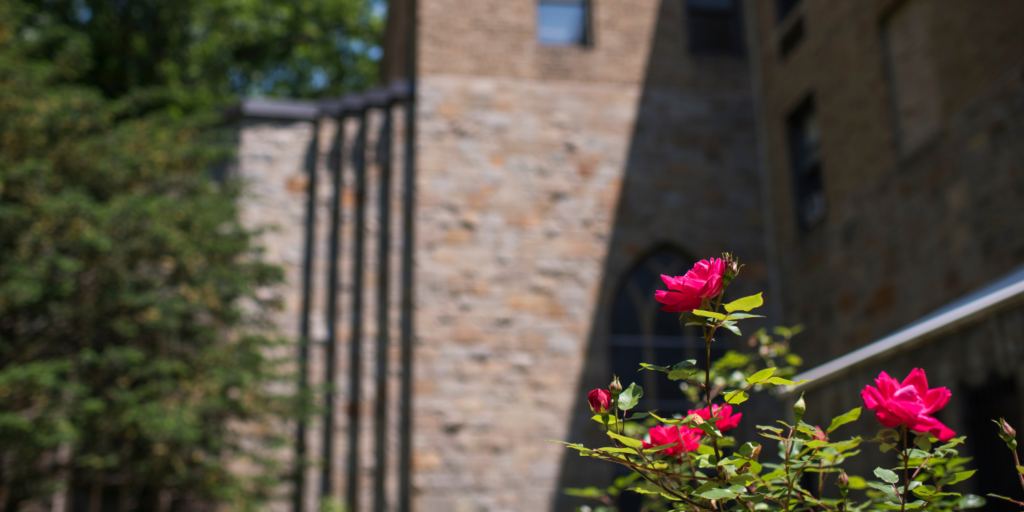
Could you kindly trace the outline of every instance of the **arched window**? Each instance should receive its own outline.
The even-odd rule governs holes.
[[[621,378],[624,386],[634,381],[644,389],[644,395],[638,407],[641,410],[658,410],[664,413],[684,412],[692,406],[679,388],[679,383],[668,380],[666,374],[650,371],[638,372],[641,362],[663,366],[670,366],[687,359],[695,359],[703,368],[704,356],[704,342],[697,327],[681,327],[678,314],[660,311],[661,304],[655,300],[655,290],[666,289],[659,275],[684,275],[695,262],[677,249],[664,247],[655,250],[639,261],[619,287],[613,303],[609,339],[613,372]],[[712,347],[712,359],[716,358],[722,350]]]

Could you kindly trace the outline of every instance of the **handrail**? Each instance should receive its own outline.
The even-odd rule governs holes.
[[[1024,301],[1024,265],[985,286],[950,303],[906,327],[870,344],[794,377],[794,381],[809,380],[802,385],[788,386],[780,396],[782,398],[826,384],[868,364],[886,359],[896,354],[908,351],[957,328],[1015,304]]]

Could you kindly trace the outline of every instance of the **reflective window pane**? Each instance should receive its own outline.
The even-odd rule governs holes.
[[[586,43],[586,6],[582,3],[575,4],[550,2],[539,2],[538,7],[538,39],[542,44],[553,45],[580,45]]]

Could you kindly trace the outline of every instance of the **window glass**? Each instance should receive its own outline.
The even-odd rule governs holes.
[[[823,184],[820,147],[821,136],[816,117],[813,99],[809,97],[787,118],[787,129],[789,138],[791,167],[794,183],[797,217],[800,228],[806,232],[824,219],[827,210]]]
[[[692,407],[679,387],[679,383],[668,380],[664,374],[656,372],[638,372],[640,362],[669,366],[688,359],[704,360],[705,343],[694,327],[681,328],[677,314],[660,311],[661,304],[655,300],[655,290],[666,288],[659,275],[684,275],[695,263],[678,251],[670,248],[662,248],[651,253],[637,264],[618,290],[612,310],[610,345],[613,372],[622,378],[624,386],[634,381],[644,388],[644,395],[638,407],[642,410],[656,409],[666,413],[683,412]],[[724,350],[721,343],[712,349],[712,357],[717,358]]]
[[[933,32],[932,19],[935,6],[933,2],[915,0],[904,3],[884,21],[883,30],[890,92],[893,97],[893,103],[899,148],[902,156],[908,156],[924,146],[938,134],[943,120],[941,94],[936,67],[933,59],[932,36]]]
[[[549,45],[582,45],[587,43],[587,11],[585,2],[541,0],[538,5],[538,27],[537,31],[539,43]]]
[[[776,0],[775,3],[777,20],[781,21],[799,4],[800,0]]]
[[[743,46],[742,23],[738,0],[686,0],[687,12],[687,23],[690,53],[701,54],[738,55],[743,54]]]

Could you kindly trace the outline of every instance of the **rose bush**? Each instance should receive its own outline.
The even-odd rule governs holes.
[[[568,494],[599,500],[598,510],[615,511],[615,498],[625,491],[642,494],[646,511],[815,511],[914,510],[949,511],[983,507],[985,498],[957,493],[951,488],[974,474],[963,466],[971,460],[959,456],[958,448],[965,440],[933,417],[952,396],[946,387],[930,388],[923,369],[915,369],[901,382],[884,373],[862,392],[863,402],[884,428],[873,438],[834,439],[837,429],[861,417],[860,406],[833,419],[827,428],[802,422],[807,406],[803,396],[794,403],[792,424],[780,421],[781,426],[756,426],[762,436],[778,444],[779,462],[761,460],[762,445],[752,441],[742,442],[724,434],[739,425],[744,414],[735,409],[748,399],[750,392],[802,384],[791,380],[802,360],[789,351],[789,341],[801,328],[776,327],[771,334],[761,329],[748,340],[755,351],[749,354],[731,351],[712,363],[710,350],[721,327],[740,336],[739,321],[758,316],[749,312],[763,305],[761,293],[725,303],[726,289],[742,268],[731,254],[719,259],[702,260],[683,276],[661,276],[668,290],[659,290],[655,296],[663,311],[679,313],[680,323],[701,328],[706,348],[703,369],[693,359],[666,366],[641,362],[640,370],[662,372],[679,386],[694,407],[685,413],[632,412],[644,392],[635,382],[624,388],[616,376],[607,390],[598,388],[587,396],[595,417],[610,438],[610,446],[590,448],[574,443],[564,443],[585,456],[625,466],[633,472],[617,479],[607,488],[566,489]],[[847,474],[842,465],[869,443],[877,444],[883,453],[893,453],[895,460],[891,468],[878,467],[869,478]],[[1024,487],[1024,468],[1016,457],[1015,431],[1001,419],[998,433],[1014,454]],[[824,492],[830,480],[836,492]],[[1002,496],[990,495],[1020,505],[1024,504]]]

